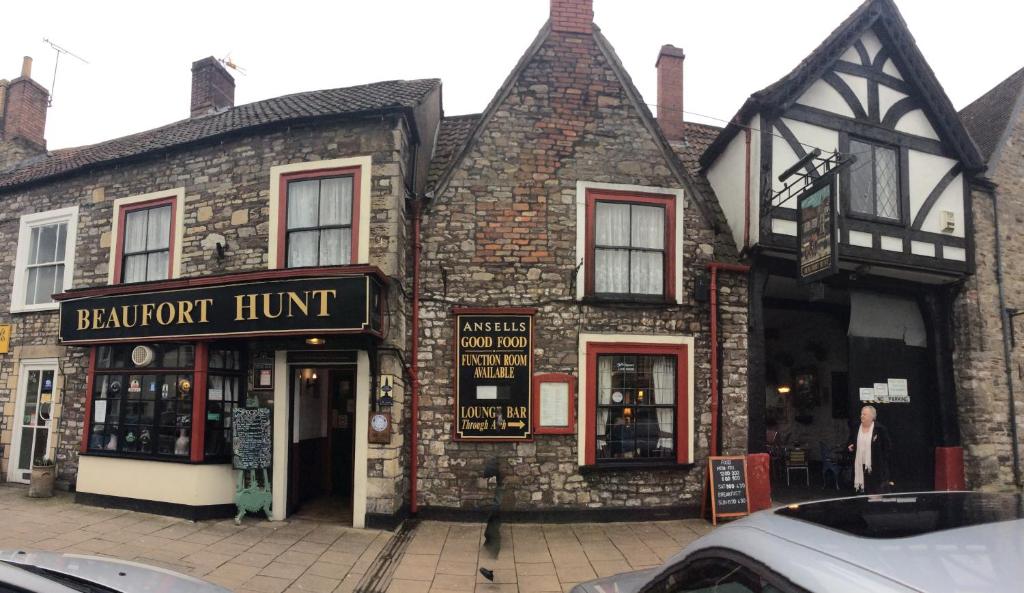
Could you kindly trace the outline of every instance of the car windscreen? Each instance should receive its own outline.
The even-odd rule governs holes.
[[[791,505],[775,510],[776,514],[812,523],[856,536],[872,538],[893,538],[908,537],[957,528],[1024,518],[1024,498],[1019,494],[951,492],[877,495]]]
[[[56,582],[72,590],[84,593],[121,593],[117,590],[63,573],[45,569],[35,566],[0,560],[5,564]]]

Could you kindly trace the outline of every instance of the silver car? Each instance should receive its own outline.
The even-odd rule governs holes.
[[[14,592],[53,593],[229,593],[227,589],[193,577],[162,568],[111,558],[59,553],[14,551],[0,553],[0,593]]]
[[[953,492],[949,493],[918,493],[855,497],[802,504],[761,512],[721,527],[692,543],[659,568],[612,576],[578,585],[571,593],[673,593],[680,592],[759,593],[862,593],[866,592],[905,593],[1005,593],[1024,590],[1024,498],[1019,494]]]

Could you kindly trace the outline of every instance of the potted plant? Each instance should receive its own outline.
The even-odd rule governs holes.
[[[53,492],[55,476],[55,462],[47,456],[34,460],[31,471],[31,475],[28,496],[35,498],[45,498],[53,496]]]

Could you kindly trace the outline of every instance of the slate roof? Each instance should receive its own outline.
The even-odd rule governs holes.
[[[407,81],[396,80],[349,87],[292,94],[238,106],[214,114],[183,120],[158,128],[92,145],[51,151],[0,173],[0,189],[11,187],[96,166],[141,156],[151,152],[165,150],[262,126],[328,116],[349,116],[415,108],[428,93],[440,86],[440,79],[423,79]]]
[[[893,0],[866,0],[792,71],[774,83],[751,95],[701,159],[703,167],[709,166],[741,129],[740,125],[756,113],[765,112],[775,114],[788,108],[808,86],[824,74],[846,49],[850,47],[866,31],[876,26],[893,40],[888,46],[894,57],[904,62],[906,66],[904,76],[920,90],[925,108],[934,116],[941,133],[950,143],[967,169],[979,170],[984,166],[983,161],[937,78],[918,48],[914,39]]]
[[[459,151],[465,144],[482,114],[470,114],[457,116],[446,117],[442,120],[428,174],[426,191],[432,190],[441,176],[452,163]]]
[[[1022,68],[961,110],[959,114],[965,126],[977,145],[985,161],[989,162],[1001,143],[1008,127],[1012,124],[1013,115],[1023,100],[1024,90],[1024,68]]]

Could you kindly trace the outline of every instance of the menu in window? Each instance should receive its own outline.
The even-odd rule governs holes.
[[[540,386],[540,426],[547,427],[566,427],[569,423],[569,384],[565,382],[542,382]]]

